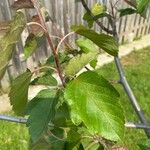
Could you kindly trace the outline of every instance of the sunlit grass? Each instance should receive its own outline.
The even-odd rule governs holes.
[[[22,124],[18,124],[4,121],[0,121],[0,150],[27,150],[28,148],[28,138],[29,140],[28,132],[26,126]],[[12,116],[12,113],[11,114]]]

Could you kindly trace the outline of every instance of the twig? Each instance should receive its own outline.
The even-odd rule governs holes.
[[[51,48],[55,63],[57,71],[58,71],[58,74],[62,83],[62,84],[65,88],[65,82],[63,77],[63,73],[62,73],[60,64],[59,59],[53,44],[50,36],[48,32],[48,30],[45,22],[42,15],[40,8],[40,6],[37,0],[31,0],[37,12],[40,19],[41,24],[46,30],[45,31],[45,35],[47,38],[50,48]]]
[[[40,67],[32,71],[34,72],[31,73],[34,73],[46,68],[49,69],[51,69],[55,71],[56,73],[57,71],[58,70],[50,66],[43,66],[41,67]]]
[[[94,135],[93,138],[93,140],[100,144],[107,150],[109,150],[109,146],[106,141],[106,140],[101,137],[98,135]]]
[[[31,22],[27,23],[27,26],[36,25],[42,28],[44,32],[48,32],[46,30],[40,23],[36,22]]]
[[[84,139],[84,138],[93,139],[93,137],[91,136],[85,136],[87,135],[81,137]]]
[[[113,18],[115,16],[114,11],[114,9],[112,1],[110,0],[109,3],[110,1],[110,5]]]
[[[89,8],[84,0],[81,0],[83,6],[87,12],[92,18],[102,29],[103,30],[106,32],[110,34],[113,34],[113,31],[108,29],[109,28],[107,28],[100,22],[96,19],[95,18],[95,17]],[[110,19],[110,18],[109,17],[109,19]]]
[[[64,138],[60,138],[55,135],[50,131],[47,131],[47,133],[49,136],[53,136],[55,138],[60,141],[65,141],[65,139]]]
[[[27,26],[36,25],[42,28],[45,33],[46,31],[46,30],[40,23],[34,22],[31,22],[27,23]],[[61,37],[53,35],[50,35],[51,39],[52,38],[60,39],[61,41]]]
[[[55,28],[57,35],[59,33],[61,39],[62,39],[64,35],[63,34],[60,28],[59,29],[56,23],[52,18],[49,14],[49,16],[50,20]],[[70,44],[65,41],[64,42],[65,44],[68,48],[72,48]]]
[[[120,0],[118,0],[114,3],[113,7],[115,7],[117,5]]]
[[[65,40],[67,37],[75,33],[76,32],[71,32],[69,33],[63,37],[59,43],[58,44],[57,48],[56,49],[56,53],[58,53],[58,51],[61,45]]]

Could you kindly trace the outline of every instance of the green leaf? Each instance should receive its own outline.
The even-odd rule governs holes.
[[[47,129],[48,127],[48,123],[52,121],[54,119],[55,111],[55,105],[56,107],[58,97],[57,96],[56,91],[51,91],[53,90],[45,89],[47,90],[42,90],[38,95],[29,102],[27,109],[27,115],[29,115],[28,122],[27,120],[27,125],[29,128],[29,133],[33,142],[37,142],[42,136]]]
[[[65,75],[68,76],[73,76],[79,72],[82,68],[97,57],[98,53],[97,52],[93,53],[95,52],[90,52],[86,54],[84,54],[84,53],[75,57],[72,58],[69,62],[67,66],[66,65],[64,72],[65,70]]]
[[[103,4],[95,3],[97,4],[93,4],[95,5],[93,6],[91,11],[94,16],[97,15],[104,13],[106,10],[106,6],[102,5]]]
[[[43,76],[35,78],[32,82],[32,85],[42,85],[53,86],[57,86],[57,80],[53,77],[51,72],[49,71],[47,71]]]
[[[92,16],[91,18],[91,15],[90,15],[86,12],[83,17],[83,20],[87,21],[89,29],[90,28],[92,28],[94,23],[94,18],[96,20],[97,20],[104,17],[108,17],[108,14],[106,13],[102,13],[98,15],[95,15],[93,20]]]
[[[84,150],[90,145],[91,145],[92,142],[91,139],[85,138],[83,138],[81,142],[84,148]],[[97,143],[93,144],[90,148],[90,150],[101,150],[103,149],[99,149],[99,145],[100,144]]]
[[[81,137],[81,135],[76,131],[78,130],[74,128],[70,128],[68,132],[67,133],[67,141],[71,143],[78,142],[80,141]]]
[[[12,56],[15,46],[15,44],[19,41],[20,37],[21,34],[25,26],[25,17],[23,13],[21,12],[17,12],[14,18],[10,24],[10,27],[8,31],[0,40],[0,78],[1,80],[5,72],[7,66]]]
[[[79,146],[81,138],[81,136],[77,131],[77,127],[72,127],[74,128],[66,129],[67,131],[66,130],[67,134],[67,138],[66,140],[67,142],[65,144],[65,150],[79,150]]]
[[[72,29],[73,30],[78,34],[83,36],[89,39],[98,46],[104,50],[111,55],[116,56],[118,55],[118,45],[114,38],[108,35],[104,34],[99,34],[92,30],[88,29],[83,26],[73,26]]]
[[[10,99],[10,102],[14,111],[17,115],[22,115],[20,116],[24,115],[27,102],[28,98],[28,91],[29,85],[32,75],[32,74],[28,69],[26,72],[20,75],[14,80],[13,80],[10,91],[9,95]]]
[[[99,51],[99,47],[92,42],[92,41],[88,39],[78,38],[80,39],[76,40],[76,44],[80,47],[83,52],[87,53],[97,51]]]
[[[72,123],[70,119],[70,112],[67,104],[65,103],[63,103],[57,110],[55,116],[55,117],[53,122],[55,126],[60,127],[66,127],[72,125]]]
[[[80,127],[78,130],[79,134],[83,135],[81,136],[84,137],[91,137],[91,135],[88,130],[88,129],[84,127]],[[91,144],[93,140],[90,138],[83,138],[82,137],[81,142],[85,150],[90,144]],[[96,143],[90,148],[93,150],[102,150],[100,149],[99,148],[100,144]]]
[[[95,59],[90,62],[90,66],[94,68],[95,69],[97,65],[98,60],[96,59]]]
[[[148,139],[143,139],[141,140],[140,140],[138,145],[141,150],[150,150],[150,140]]]
[[[94,7],[93,5],[91,12],[92,12],[92,15],[94,15],[94,19],[99,20],[97,19],[102,18],[108,16],[106,12],[105,14],[106,10],[106,7],[104,5],[97,3],[95,5],[94,3]],[[92,28],[93,26],[94,21],[92,17],[91,18],[91,14],[90,16],[88,12],[86,12],[83,17],[84,20],[87,21],[89,28]]]
[[[65,137],[64,136],[65,134],[63,129],[61,128],[57,128],[55,127],[52,131],[51,129],[51,133],[54,133],[53,134],[53,135],[51,134],[51,136],[49,134],[49,143],[51,143],[51,147],[50,150],[66,150],[65,147],[65,140],[58,140],[59,137],[59,139],[64,139]],[[56,136],[52,136],[54,135]],[[56,137],[57,137],[58,137],[57,139]]]
[[[75,119],[71,115],[73,123],[76,123],[76,117],[79,117],[77,118],[83,121],[83,122],[86,126],[91,134],[98,134],[103,137],[107,139],[115,141],[120,140],[124,133],[124,118],[123,111],[118,100],[119,94],[111,84],[101,76],[94,72],[89,71],[82,74],[74,80],[70,82],[67,86],[65,90],[65,98],[69,105],[74,115],[75,113]]]
[[[44,36],[43,33],[36,35],[35,35],[31,33],[31,35],[30,33],[28,37],[27,37],[24,49],[24,53],[26,58],[28,58],[36,49],[40,47],[44,40]]]
[[[28,148],[29,146],[29,150],[45,150],[50,149],[50,143],[47,142],[44,136],[42,138],[35,143],[32,143],[32,142],[31,138],[30,141]]]
[[[62,64],[69,61],[70,59],[71,58],[67,55],[63,53],[58,53],[60,63]],[[47,65],[54,66],[54,64],[55,64],[53,55],[52,55],[47,59],[46,64]]]
[[[137,0],[137,12],[141,14],[144,12],[150,2],[150,0]]]
[[[120,17],[122,17],[126,15],[130,15],[136,13],[136,10],[131,8],[127,8],[125,9],[121,9],[119,10],[120,14]]]

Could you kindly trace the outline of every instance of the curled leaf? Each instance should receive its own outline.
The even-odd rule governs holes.
[[[10,27],[6,34],[0,39],[0,78],[1,80],[3,76],[7,66],[12,56],[15,44],[17,43],[20,38],[20,36],[25,26],[25,17],[23,13],[21,12],[17,12],[10,24]]]
[[[35,35],[31,33],[30,33],[26,40],[24,48],[24,53],[26,58],[28,58],[31,54],[32,56],[32,54],[35,50],[41,46],[44,41],[44,35],[42,33],[37,35]]]
[[[27,110],[27,115],[29,115],[28,122],[27,120],[27,125],[29,128],[29,133],[31,136],[31,138],[34,143],[38,141],[42,136],[47,129],[48,127],[48,123],[52,121],[54,119],[55,113],[55,107],[57,103],[58,96],[56,91],[48,90],[50,89],[47,89],[40,91],[35,98],[34,98],[28,103]]]
[[[86,54],[84,54],[84,53],[75,57],[70,60],[68,64],[65,68],[65,75],[69,76],[73,76],[77,73],[84,67],[93,60],[97,57],[98,53],[99,52],[90,52]]]
[[[100,34],[96,32],[93,30],[87,29],[86,27],[82,26],[72,26],[72,30],[78,34],[83,36],[87,38],[97,45],[98,46],[104,50],[111,55],[116,56],[118,55],[118,45],[114,38],[108,35],[104,34]]]

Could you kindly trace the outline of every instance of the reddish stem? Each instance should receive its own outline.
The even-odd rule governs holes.
[[[50,48],[51,48],[55,63],[57,71],[58,71],[58,74],[62,83],[62,84],[65,88],[65,84],[61,69],[61,66],[60,65],[58,56],[54,47],[50,36],[48,32],[47,25],[46,27],[45,20],[43,18],[40,8],[39,4],[37,0],[31,0],[34,6],[37,11],[41,24],[45,29],[45,31],[44,32],[49,44]]]

